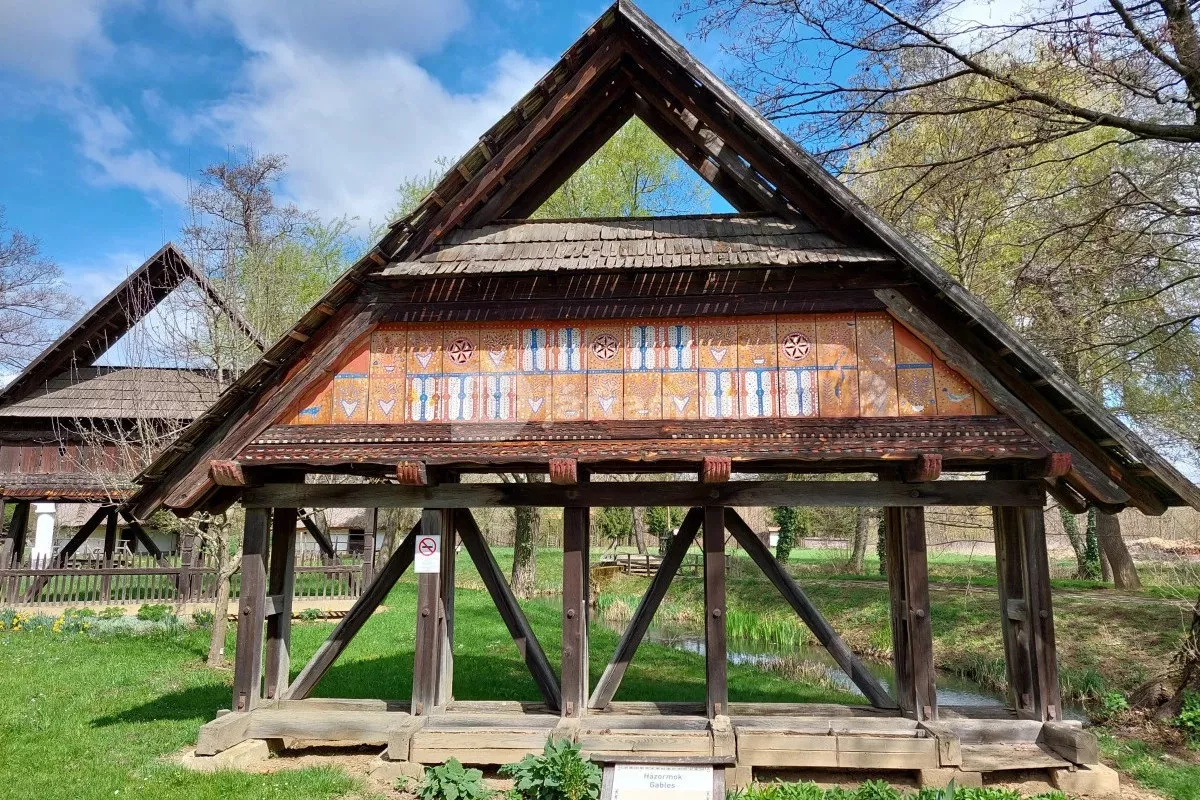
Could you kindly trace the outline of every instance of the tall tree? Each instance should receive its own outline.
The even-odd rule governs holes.
[[[54,322],[69,319],[77,313],[80,303],[69,291],[63,280],[62,272],[53,261],[42,255],[39,239],[7,226],[4,207],[0,205],[0,364],[10,368],[19,368],[53,340],[56,329]]]

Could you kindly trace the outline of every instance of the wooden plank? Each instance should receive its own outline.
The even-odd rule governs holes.
[[[938,762],[940,767],[960,766],[962,762],[961,741],[957,733],[952,727],[939,723],[924,723],[920,727],[936,739],[938,751]]]
[[[1077,764],[1091,765],[1100,763],[1098,740],[1094,734],[1078,726],[1055,722],[1046,722],[1041,729],[1041,740],[1045,745],[1070,762]]]
[[[737,736],[738,747],[743,752],[748,749],[771,750],[797,750],[811,752],[837,752],[837,737],[824,734],[809,734],[767,733],[739,729]]]
[[[19,567],[23,561],[26,545],[30,507],[30,503],[26,501],[15,501],[13,512],[7,532],[7,537],[11,540],[10,557],[9,564],[14,568]],[[14,598],[8,602],[15,602]]]
[[[966,506],[995,505],[1041,508],[1044,502],[1044,487],[1039,481],[981,481],[967,480],[912,484],[888,481],[739,481],[722,484],[664,482],[652,484],[656,500],[664,505],[693,506],[708,504],[739,506],[924,506],[935,505]],[[476,508],[482,507],[553,506],[624,507],[644,498],[644,484],[608,482],[582,484],[571,487],[542,483],[446,484],[423,488],[380,484],[272,484],[247,490],[241,499],[246,508],[317,506],[323,508],[399,507]]]
[[[566,717],[580,717],[586,713],[589,688],[588,624],[589,594],[588,588],[590,540],[589,519],[590,511],[587,507],[571,506],[564,508],[563,569],[562,694],[562,715]]]
[[[410,718],[406,714],[394,712],[330,711],[281,711],[268,708],[261,708],[250,715],[251,719],[247,738],[262,739],[286,738],[317,742],[336,742],[344,744],[371,745],[386,745],[393,728],[405,723]]]
[[[536,755],[542,753],[542,748],[514,749],[494,748],[465,750],[460,748],[444,749],[428,749],[412,747],[410,759],[413,763],[424,764],[440,764],[454,758],[467,765],[501,765],[519,761],[526,755],[531,754]]]
[[[415,538],[422,529],[419,521],[411,530],[383,567],[377,571],[374,580],[363,592],[343,618],[339,621],[330,635],[320,646],[289,687],[280,696],[285,700],[299,700],[307,698],[338,657],[382,602],[395,584],[413,562]]]
[[[1062,716],[1051,587],[1044,518],[1042,509],[1021,509],[1016,512],[1019,517],[1025,562],[1024,566],[1027,590],[1026,601],[1034,670],[1035,696],[1040,712],[1039,717],[1044,720],[1058,720]]]
[[[233,709],[237,712],[252,711],[258,704],[261,690],[262,670],[262,643],[265,614],[267,531],[268,523],[266,509],[246,509],[242,548],[241,579],[233,686]]]
[[[873,706],[880,708],[895,708],[896,704],[876,678],[859,660],[786,571],[778,563],[752,530],[734,509],[727,509],[725,513],[725,524],[740,545],[780,592],[842,669],[862,692]]]
[[[536,684],[547,705],[556,712],[561,708],[561,696],[557,679],[537,638],[492,553],[473,516],[469,510],[463,510],[454,516],[460,537]]]
[[[323,532],[305,509],[299,509],[299,516],[306,529],[309,534],[316,542],[323,554],[327,557],[334,557],[336,554],[332,542],[324,531]]]
[[[706,710],[708,718],[728,714],[727,659],[726,634],[725,537],[725,509],[718,505],[708,505],[703,507],[703,531],[705,630]]]
[[[419,731],[428,717],[413,717],[409,716],[400,723],[392,726],[389,732],[387,744],[386,758],[390,761],[406,761],[411,760],[411,741],[414,734]]]
[[[473,731],[464,729],[456,730],[439,730],[423,729],[415,734],[412,739],[412,747],[423,749],[517,749],[541,752],[549,737],[550,730],[517,730],[497,727]]]
[[[439,573],[422,573],[417,576],[417,613],[411,714],[418,716],[430,713],[436,704],[439,678],[441,673],[441,652],[442,638],[439,618],[442,612],[441,599],[441,581]],[[425,508],[422,513],[421,527],[423,535],[441,536],[444,548],[449,538],[445,533],[453,523],[449,510],[442,508]]]
[[[278,598],[278,602],[267,617],[264,690],[266,698],[273,699],[281,696],[286,690],[290,675],[290,662],[291,624],[295,572],[294,568],[297,510],[293,508],[278,508],[273,511],[268,584],[267,592],[272,597]]]
[[[761,767],[838,767],[838,754],[834,751],[774,750],[743,749],[739,748],[738,763],[748,766]]]
[[[610,660],[589,699],[589,707],[593,709],[603,709],[607,707],[616,693],[626,670],[651,623],[654,615],[693,542],[703,520],[703,511],[699,508],[691,508],[684,518],[664,557],[624,632]]]
[[[200,727],[195,751],[197,756],[213,756],[246,740],[254,714],[253,712],[240,714],[226,713]]]
[[[455,519],[460,511],[448,510],[443,513],[443,537],[441,553],[439,600],[440,609],[438,626],[440,643],[439,647],[440,657],[439,661],[435,705],[444,706],[453,699],[453,690],[454,660],[453,656],[455,603],[456,545],[457,530]]]
[[[1033,744],[963,744],[962,749],[962,770],[974,772],[987,772],[1064,767],[1069,767],[1070,763],[1048,748]]]
[[[908,770],[937,768],[936,750],[931,740],[929,750],[923,754],[851,751],[838,751],[837,756],[837,767],[844,769]]]
[[[894,657],[896,672],[897,698],[904,712],[921,721],[937,719],[936,676],[933,658],[924,515],[923,508],[888,508],[886,512],[889,587],[890,591]]]

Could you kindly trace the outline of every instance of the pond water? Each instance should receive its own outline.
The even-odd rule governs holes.
[[[789,646],[784,648],[757,641],[747,642],[730,637],[727,643],[729,663],[754,666],[765,671],[786,672],[789,666],[801,662],[810,669],[815,668],[835,686],[862,695],[824,648],[808,646]],[[1006,704],[1005,698],[961,677],[939,671],[936,680],[939,705],[954,706],[993,706]],[[644,640],[692,653],[705,654],[705,644],[703,631],[677,626],[651,625]],[[891,665],[867,660],[863,664],[890,691],[893,677]],[[623,622],[600,622],[619,633],[623,631]]]

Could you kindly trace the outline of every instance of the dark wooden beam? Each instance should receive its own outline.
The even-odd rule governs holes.
[[[328,536],[317,524],[306,510],[301,508],[298,511],[299,518],[304,525],[309,535],[313,538],[324,555],[330,558],[334,557],[336,553],[333,543]]]
[[[597,683],[589,700],[589,708],[600,710],[606,708],[616,694],[624,675],[651,623],[654,615],[694,541],[703,521],[703,511],[699,508],[692,508],[685,517],[680,526],[619,642],[604,672]]]
[[[895,708],[896,704],[879,682],[850,649],[790,576],[776,560],[750,527],[734,509],[725,509],[725,525],[734,536],[738,543],[781,593],[840,667],[874,706],[880,708]]]
[[[9,553],[10,558],[8,564],[15,568],[21,564],[25,553],[30,507],[30,501],[15,501],[13,512],[7,531],[8,538],[11,542]]]
[[[705,623],[706,711],[709,718],[728,714],[726,594],[725,577],[725,511],[724,507],[711,505],[703,507],[703,556]]]
[[[934,721],[938,716],[929,596],[924,508],[887,508],[885,514],[887,559],[897,700],[905,713],[920,721]]]
[[[588,614],[589,604],[590,549],[589,508],[580,506],[564,507],[563,572],[562,686],[562,701],[561,712],[564,717],[580,717],[586,713],[589,691]]]
[[[321,679],[374,612],[380,606],[396,583],[413,562],[415,540],[421,529],[421,523],[417,522],[372,581],[341,620],[287,689],[279,696],[288,700],[307,698]]]
[[[267,699],[276,699],[286,691],[290,675],[291,620],[295,578],[294,563],[296,538],[297,508],[277,508],[273,510],[267,595],[280,598],[278,610],[267,618],[266,633],[264,692]]]
[[[462,542],[472,560],[541,694],[550,710],[558,711],[561,707],[561,694],[557,678],[533,630],[520,607],[493,554],[470,511],[465,509],[455,514],[455,522]]]
[[[941,477],[943,460],[941,454],[922,454],[914,460],[902,463],[900,473],[904,481],[914,483],[936,481]]]
[[[263,628],[265,620],[267,531],[268,527],[268,511],[264,508],[246,510],[242,547],[241,577],[233,686],[233,711],[238,712],[249,712],[258,705],[261,691],[262,673]]]
[[[440,584],[438,593],[439,613],[438,635],[439,641],[439,652],[435,706],[444,707],[453,700],[454,659],[453,654],[455,619],[455,587],[457,543],[457,527],[455,522],[460,510],[442,510],[442,541],[440,570],[438,577]]]
[[[427,715],[432,712],[436,704],[442,659],[442,635],[440,618],[442,611],[440,574],[431,572],[417,574],[417,613],[411,714],[415,716]],[[450,536],[445,535],[451,530],[452,512],[444,508],[425,508],[422,513],[421,527],[423,536],[441,536],[441,547],[446,547]]]
[[[1044,502],[1044,486],[1037,480],[976,481],[970,480],[909,484],[887,481],[738,481],[722,484],[664,482],[652,484],[656,502],[665,505],[692,507],[706,502],[737,506],[921,506],[938,505],[961,506],[999,505],[1040,508]],[[543,483],[445,484],[423,488],[378,484],[272,484],[246,490],[242,497],[243,506],[257,508],[288,507],[354,508],[417,507],[455,508],[536,506],[545,507],[559,506],[616,507],[636,505],[645,498],[645,484],[607,482],[582,484],[571,487]]]

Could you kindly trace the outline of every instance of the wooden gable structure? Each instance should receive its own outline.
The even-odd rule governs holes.
[[[549,711],[576,721],[569,732],[605,759],[620,747],[595,731],[631,726],[612,698],[671,576],[695,539],[704,551],[708,688],[696,757],[727,766],[896,766],[894,744],[863,745],[876,759],[811,741],[822,720],[788,718],[767,736],[726,695],[724,637],[724,542],[727,529],[776,585],[873,705],[884,733],[917,739],[903,750],[908,768],[994,769],[953,763],[951,743],[979,727],[938,727],[928,610],[923,508],[932,505],[992,506],[994,513],[1013,715],[1028,722],[1020,746],[1064,767],[1071,758],[1037,744],[1046,735],[1078,743],[1061,722],[1042,510],[1047,491],[1072,510],[1137,508],[1154,515],[1173,505],[1200,505],[1200,491],[716,78],[632,4],[620,0],[597,21],[536,86],[458,162],[413,213],[395,223],[377,245],[145,472],[128,508],[141,515],[163,504],[184,515],[241,501],[248,511],[233,711],[205,728],[199,750],[211,753],[245,737],[298,736],[290,719],[334,660],[412,560],[418,536],[460,537],[524,654]],[[886,506],[896,678],[890,694],[865,669],[734,511],[736,505],[870,505]],[[422,519],[326,644],[294,679],[289,670],[286,606],[296,508],[310,506],[421,506]],[[695,473],[697,480],[653,483],[654,502],[693,507],[599,685],[590,687],[587,665],[588,508],[635,505],[649,487],[588,478],[616,472]],[[639,117],[738,210],[736,214],[646,219],[530,220],[528,216],[634,114]],[[549,735],[541,720],[459,721],[472,708],[453,699],[453,548],[445,547],[441,573],[419,576],[416,662],[409,715],[358,719],[356,731],[380,724],[395,735],[396,757],[496,762],[496,745],[468,743],[515,727]],[[564,507],[563,663],[555,675],[500,573],[468,509],[498,504]],[[737,474],[874,472],[876,481],[733,480]],[[549,483],[461,483],[464,473],[547,472]],[[384,483],[304,483],[316,472],[387,478]],[[943,469],[977,474],[977,480],[938,480]],[[851,739],[872,727],[848,722]],[[452,731],[463,745],[435,745]],[[675,732],[698,730],[690,716]]]
[[[158,431],[164,436],[201,415],[220,395],[222,383],[211,370],[136,366],[102,366],[95,362],[185,281],[193,282],[259,350],[266,348],[262,338],[201,272],[197,271],[173,244],[167,244],[143,263],[36,358],[0,392],[0,509],[5,502],[16,504],[6,540],[13,564],[20,563],[31,502],[101,503],[102,507],[82,528],[77,538],[81,544],[133,490],[132,478],[139,465],[128,462],[128,449],[120,444]],[[7,567],[10,561],[0,553],[0,566]]]

